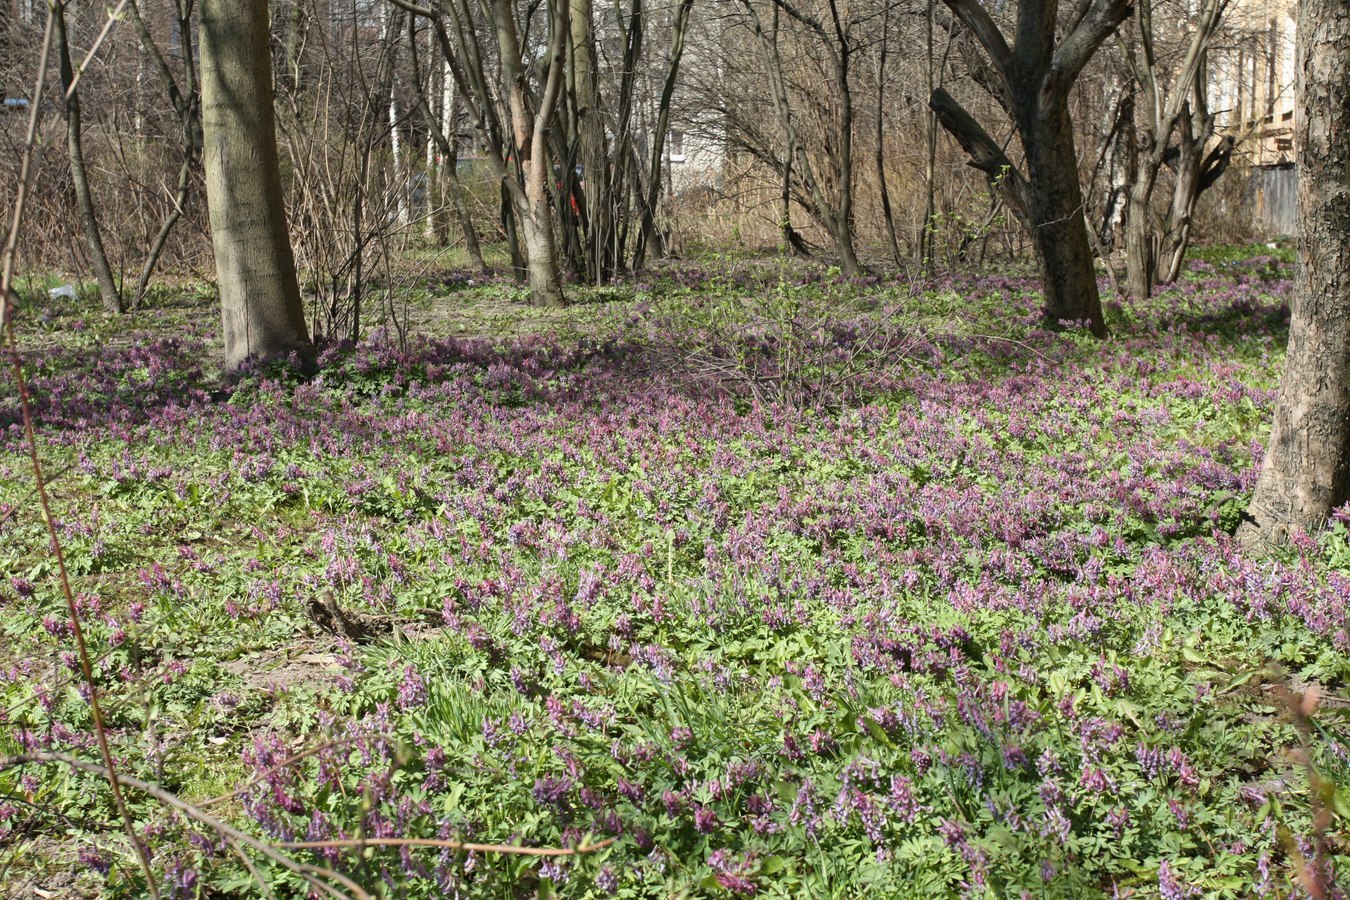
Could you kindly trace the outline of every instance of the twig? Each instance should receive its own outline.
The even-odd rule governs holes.
[[[1012,338],[997,335],[977,333],[968,333],[955,336],[973,339],[995,341],[1016,345],[1032,353],[1046,363],[1053,363],[1052,359],[1039,351],[1029,344],[1023,341]]]
[[[65,94],[65,99],[70,100],[78,86],[79,81],[115,25],[119,22],[129,0],[121,0],[116,8],[109,12],[103,27],[79,66],[75,71],[71,82]]]
[[[279,865],[295,873],[317,889],[340,900],[347,896],[322,880],[326,878],[339,882],[357,900],[373,900],[368,893],[346,876],[323,867],[297,862],[270,845],[243,832],[208,814],[174,794],[155,785],[127,775],[121,775],[121,781],[152,796],[191,819],[204,825],[228,839],[248,846]],[[103,766],[63,753],[51,751],[41,751],[0,758],[0,770],[34,762],[64,764],[76,769],[107,777],[107,771]]]
[[[411,847],[428,847],[541,857],[559,857],[585,854],[597,851],[613,844],[618,838],[610,838],[597,843],[581,845],[573,848],[542,848],[495,844],[485,844],[437,839],[399,838],[364,838],[360,839],[338,839],[332,840],[280,842],[276,846],[286,849],[317,849],[338,848],[357,849],[370,846]]]
[[[204,808],[240,795],[272,774],[277,771],[325,750],[347,745],[359,739],[353,736],[318,745],[297,753],[258,773],[246,783],[232,791],[208,799],[197,804],[198,808]]]
[[[276,900],[275,896],[265,879],[248,856],[235,841],[228,841],[230,848],[238,857],[258,884],[260,889],[267,900]]]
[[[40,506],[47,526],[61,584],[68,608],[82,675],[89,695],[88,700],[103,766],[118,813],[145,877],[147,890],[152,900],[159,898],[148,854],[138,835],[123,796],[107,736],[92,667],[54,518],[52,514],[36,440],[31,407],[18,348],[13,316],[6,316],[4,321],[9,353],[21,407],[24,431]],[[7,306],[9,301],[19,234],[32,175],[32,161],[37,135],[41,96],[50,60],[54,30],[54,9],[49,6],[42,51],[26,139],[13,215],[4,248],[3,265],[0,269],[0,297]],[[99,47],[111,28],[111,18],[90,52],[91,56]]]

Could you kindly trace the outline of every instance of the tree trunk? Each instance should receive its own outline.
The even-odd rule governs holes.
[[[665,77],[657,109],[657,121],[652,140],[646,194],[641,200],[641,216],[640,229],[634,256],[633,268],[636,272],[643,267],[648,249],[657,243],[656,213],[662,185],[662,165],[672,102],[685,45],[688,23],[694,0],[681,0],[673,19],[671,40]],[[785,225],[786,229],[790,231],[791,225]]]
[[[550,216],[549,202],[546,193],[534,202],[531,214],[521,216],[521,228],[527,259],[531,304],[536,306],[561,307],[565,305],[558,263],[555,238]]]
[[[1152,295],[1156,262],[1155,228],[1151,222],[1152,208],[1153,179],[1148,171],[1136,176],[1137,180],[1131,185],[1127,193],[1125,232],[1127,271],[1127,290],[1131,298],[1138,300],[1146,300]]]
[[[1206,105],[1204,94],[1197,92],[1198,114],[1187,107],[1181,119],[1182,138],[1173,193],[1163,228],[1156,263],[1156,284],[1172,284],[1179,276],[1189,244],[1195,208],[1201,195],[1213,185],[1228,167],[1236,141],[1232,136],[1226,136],[1207,155],[1203,148],[1213,134],[1213,118],[1204,112]]]
[[[532,305],[553,307],[565,305],[549,200],[550,157],[547,136],[559,102],[564,71],[564,57],[568,33],[569,8],[566,3],[556,3],[550,10],[548,49],[540,94],[536,104],[529,89],[528,74],[517,32],[513,4],[508,0],[495,0],[491,8],[507,95],[515,158],[523,176],[523,187],[515,189],[506,184],[519,217],[525,245]]]
[[[978,60],[979,80],[1012,117],[1025,154],[1026,174],[1019,172],[996,140],[942,88],[933,89],[928,103],[940,122],[958,141],[970,157],[970,165],[984,172],[990,184],[1004,194],[1017,218],[1029,229],[1043,274],[1046,324],[1055,329],[1064,321],[1085,322],[1095,337],[1106,336],[1084,211],[1068,97],[1075,80],[1104,40],[1112,35],[1131,8],[1127,0],[1094,0],[1080,5],[1076,23],[1055,47],[1057,4],[1023,1],[1017,7],[1016,41],[1012,46],[979,0],[943,0],[984,49],[985,60]]]
[[[835,50],[835,67],[836,89],[839,94],[840,116],[838,126],[839,155],[836,172],[838,197],[837,208],[833,217],[835,221],[834,238],[841,257],[841,272],[850,277],[858,277],[866,273],[857,257],[853,237],[853,129],[854,109],[850,80],[851,46],[850,39],[841,24],[836,0],[830,1],[838,46]]]
[[[226,372],[236,371],[250,357],[273,358],[296,352],[307,369],[314,364],[314,349],[306,328],[293,255],[286,224],[273,110],[268,6],[265,0],[203,0],[200,7],[200,36],[206,188],[221,303]]]
[[[1299,260],[1288,349],[1276,407],[1273,429],[1246,522],[1238,530],[1238,539],[1251,548],[1264,549],[1280,544],[1297,529],[1312,534],[1323,528],[1333,510],[1350,499],[1350,64],[1350,7],[1313,0],[1301,0],[1298,15],[1298,38],[1301,60],[1298,90]]]
[[[65,16],[66,4],[62,2],[53,5],[55,35],[59,53],[62,86],[69,94],[64,103],[69,161],[79,215],[90,253],[90,262],[95,274],[105,312],[120,315],[124,310],[123,301],[107,258],[85,167],[81,136],[82,126],[79,90],[70,91],[74,76]]]
[[[925,135],[926,145],[924,179],[925,194],[924,215],[918,241],[919,253],[926,277],[932,278],[935,273],[934,242],[936,187],[937,116],[929,107],[925,112]],[[934,43],[934,22],[935,0],[927,0],[925,10],[925,55],[927,86],[927,94],[931,97],[937,85],[937,74],[935,70]]]
[[[1092,254],[1088,238],[1071,121],[1066,103],[1062,102],[1043,120],[1023,124],[1023,139],[1028,173],[1027,208],[1034,244],[1044,281],[1045,319],[1050,328],[1059,328],[1062,321],[1086,322],[1093,335],[1100,338],[1107,335],[1101,306]]]
[[[791,192],[792,154],[790,150],[785,158],[781,181],[781,192],[780,201],[781,207],[780,224],[785,244],[792,256],[809,257],[810,252],[801,236],[792,225],[791,216],[791,207],[792,203]]]
[[[592,284],[606,283],[615,269],[617,252],[613,245],[615,198],[610,195],[612,162],[606,137],[595,64],[594,39],[592,28],[593,13],[591,0],[569,0],[572,6],[569,14],[570,34],[567,59],[569,107],[574,118],[570,125],[577,143],[577,159],[582,167],[581,176],[584,186],[576,185],[576,166],[567,167],[562,173],[563,184],[576,189],[560,199],[560,203],[569,210],[574,201],[584,237],[585,270]],[[641,28],[640,7],[638,21],[630,27]]]

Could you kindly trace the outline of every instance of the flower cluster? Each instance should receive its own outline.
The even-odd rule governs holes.
[[[112,719],[119,754],[148,771],[232,770],[246,782],[239,823],[270,839],[422,837],[566,847],[617,839],[602,851],[535,863],[453,850],[317,851],[323,863],[399,897],[491,893],[506,882],[580,896],[912,894],[1240,896],[1251,885],[1285,896],[1298,876],[1284,835],[1312,833],[1307,773],[1286,754],[1292,734],[1260,690],[1266,659],[1322,685],[1350,678],[1350,571],[1328,538],[1275,561],[1247,557],[1228,536],[1235,504],[1251,487],[1283,339],[1287,284],[1233,270],[1201,272],[1150,304],[1113,310],[1117,338],[1106,346],[1042,329],[1032,284],[1015,276],[960,277],[930,286],[908,327],[924,345],[826,409],[771,402],[662,377],[646,364],[668,321],[642,313],[574,335],[377,342],[329,350],[314,381],[259,370],[225,403],[213,402],[197,369],[208,335],[107,347],[93,361],[53,352],[33,382],[45,453],[70,457],[73,483],[99,512],[63,509],[73,560],[90,583],[81,614],[112,709],[152,695],[163,740],[150,752],[141,716]],[[70,646],[70,631],[31,517],[0,518],[0,620],[20,641],[0,672],[9,735],[27,747],[91,747],[83,700],[36,684],[31,660]],[[239,861],[231,853],[182,841],[181,825],[163,832],[166,885],[184,895]],[[841,313],[813,340],[848,349],[872,313],[846,304],[899,286],[806,279],[791,288],[840,302]],[[644,301],[758,291],[754,273],[681,270],[640,288]],[[22,450],[11,428],[0,462],[0,509],[22,505]],[[306,612],[322,596],[367,630],[333,637]],[[1327,728],[1311,748],[1316,764],[1344,772],[1345,740]],[[0,838],[28,813],[0,806]],[[26,798],[16,776],[0,773],[4,793]],[[18,420],[0,400],[0,425]]]

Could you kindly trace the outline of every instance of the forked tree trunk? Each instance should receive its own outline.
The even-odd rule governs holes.
[[[1214,184],[1228,168],[1236,145],[1235,136],[1227,135],[1207,153],[1203,152],[1204,145],[1213,132],[1213,117],[1206,114],[1199,119],[1200,133],[1194,134],[1190,118],[1182,119],[1183,136],[1171,204],[1164,222],[1155,264],[1158,284],[1171,284],[1179,277],[1191,236],[1194,213],[1200,196]]]
[[[1057,3],[1019,2],[1012,46],[980,0],[944,0],[945,4],[981,45],[984,57],[976,61],[981,80],[1012,118],[1025,153],[1025,174],[1016,168],[998,142],[944,88],[935,87],[928,102],[943,127],[957,139],[970,158],[970,165],[982,171],[991,185],[1003,193],[1018,219],[1030,232],[1041,268],[1045,297],[1044,318],[1052,328],[1065,321],[1087,322],[1093,336],[1106,336],[1082,201],[1068,95],[1079,73],[1129,12],[1128,0],[1090,0],[1079,5],[1080,13],[1071,29],[1055,45]]]
[[[1298,15],[1300,59],[1298,146],[1299,259],[1288,349],[1276,407],[1273,429],[1246,522],[1238,530],[1239,541],[1261,550],[1282,543],[1293,530],[1315,533],[1325,525],[1332,510],[1350,499],[1350,202],[1350,36],[1350,9],[1344,4],[1301,0]]]
[[[1159,57],[1155,48],[1154,6],[1150,3],[1135,3],[1136,36],[1122,44],[1141,102],[1131,107],[1130,189],[1126,231],[1128,291],[1136,300],[1150,297],[1155,285],[1175,280],[1190,237],[1190,224],[1197,197],[1212,181],[1203,180],[1208,161],[1203,149],[1213,131],[1213,119],[1207,111],[1208,53],[1230,0],[1205,0],[1191,6],[1190,39],[1183,55]],[[1161,217],[1154,214],[1153,199],[1162,168],[1171,161],[1176,175],[1167,210]],[[1226,156],[1212,176],[1216,179],[1226,164]],[[1173,135],[1177,135],[1178,147],[1172,149]],[[1165,74],[1171,83],[1163,84]]]
[[[550,11],[548,52],[543,86],[536,104],[531,94],[523,49],[518,38],[513,7],[509,0],[494,0],[491,9],[506,89],[515,155],[523,175],[523,187],[505,183],[518,216],[524,242],[532,305],[554,307],[565,306],[551,212],[548,179],[551,167],[547,136],[558,105],[564,73],[564,56],[568,29],[569,9],[566,3],[555,3]]]
[[[286,224],[274,119],[268,7],[264,0],[203,0],[200,6],[200,36],[206,188],[221,303],[226,372],[235,371],[249,357],[271,358],[297,352],[307,368],[313,364],[314,350],[306,328],[293,255]]]

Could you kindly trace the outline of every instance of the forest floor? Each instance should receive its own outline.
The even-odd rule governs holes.
[[[1035,282],[1015,274],[960,275],[925,284],[871,278],[852,282],[765,263],[682,266],[612,288],[573,291],[580,303],[562,312],[530,311],[507,282],[429,275],[399,289],[393,315],[358,346],[326,345],[316,379],[265,366],[223,392],[214,373],[219,330],[210,297],[184,289],[116,321],[67,300],[28,299],[17,323],[42,463],[117,768],[184,801],[178,812],[130,785],[126,797],[164,897],[303,897],[322,883],[335,896],[1198,897],[1295,896],[1350,862],[1350,508],[1274,560],[1246,556],[1229,538],[1250,494],[1287,336],[1288,259],[1211,252],[1150,303],[1109,303],[1110,341],[1041,328]],[[104,781],[67,607],[29,464],[13,374],[6,368],[0,389],[0,896],[144,896],[147,888]],[[464,842],[580,851],[549,857],[454,847]],[[361,846],[412,837],[444,846]],[[356,846],[281,847],[286,841],[356,842]],[[202,824],[208,814],[258,844]]]

